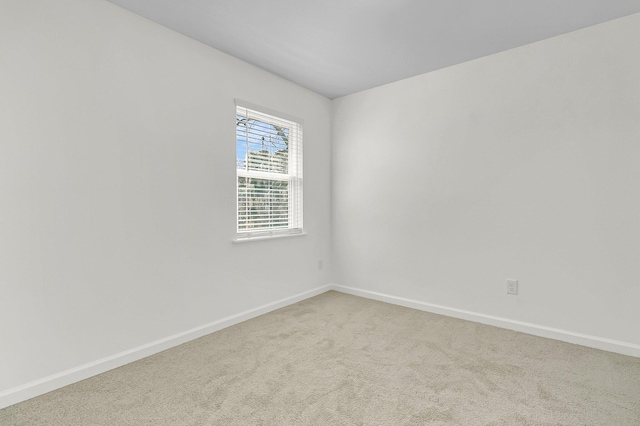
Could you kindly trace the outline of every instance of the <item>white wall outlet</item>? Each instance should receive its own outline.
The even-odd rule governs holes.
[[[318,270],[322,270],[323,268],[323,259],[319,259],[317,264],[318,266]]]
[[[507,279],[507,294],[517,295],[518,293],[518,280],[513,280]]]

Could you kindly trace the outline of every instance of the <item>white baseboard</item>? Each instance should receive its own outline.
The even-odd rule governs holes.
[[[630,356],[640,357],[640,345],[554,328],[539,325],[530,323],[463,310],[404,298],[356,288],[334,284],[331,288],[336,291],[402,306],[424,311],[485,324],[516,331],[557,340]]]
[[[320,294],[332,289],[332,285],[325,285],[308,291],[270,303],[185,331],[144,345],[55,374],[0,392],[0,409],[54,390],[138,360],[217,331],[286,306]]]
[[[331,290],[411,308],[535,335],[631,356],[640,357],[640,345],[594,336],[473,312],[390,295],[346,286],[333,284],[323,286],[233,315],[117,354],[107,357],[52,375],[0,392],[0,409],[43,394],[138,360],[225,328]]]

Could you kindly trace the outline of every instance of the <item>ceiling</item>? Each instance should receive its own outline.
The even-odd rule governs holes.
[[[289,80],[331,99],[474,59],[635,13],[640,12],[640,0],[315,0],[108,0],[113,3],[176,31]]]

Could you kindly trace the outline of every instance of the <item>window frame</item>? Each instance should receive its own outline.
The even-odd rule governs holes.
[[[236,192],[236,233],[233,242],[239,242],[305,235],[303,225],[303,202],[304,198],[303,161],[303,120],[296,117],[236,99],[235,103],[236,119],[236,176],[235,180]],[[261,122],[289,128],[287,160],[288,173],[280,173],[267,171],[243,169],[238,167],[238,116],[249,118],[253,117]],[[241,217],[240,196],[240,177],[276,181],[287,181],[288,196],[287,227],[263,227],[254,231],[241,229],[240,222]]]

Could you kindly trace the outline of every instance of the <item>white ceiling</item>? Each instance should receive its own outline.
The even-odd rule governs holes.
[[[330,98],[334,98],[495,53],[631,14],[640,12],[640,0],[315,0],[108,0],[158,23]]]

